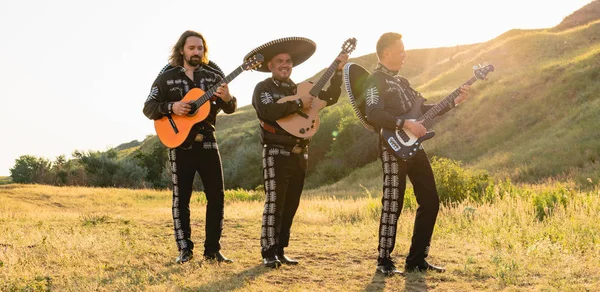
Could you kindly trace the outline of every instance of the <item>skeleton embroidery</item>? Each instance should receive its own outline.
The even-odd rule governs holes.
[[[158,88],[159,87],[155,86],[151,88],[151,91],[147,99],[147,101],[151,99],[156,99],[156,97],[158,93]]]
[[[366,101],[367,106],[372,106],[370,105],[378,104],[379,98],[378,91],[376,87],[372,87],[367,90],[367,94]]]
[[[264,104],[268,104],[273,103],[273,98],[271,94],[267,92],[262,92],[261,95],[261,102]]]

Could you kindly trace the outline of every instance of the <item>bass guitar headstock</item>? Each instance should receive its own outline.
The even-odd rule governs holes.
[[[487,65],[485,66],[479,65],[473,67],[474,71],[474,75],[477,79],[482,80],[486,79],[488,73],[493,72],[494,70],[494,66],[492,65]]]

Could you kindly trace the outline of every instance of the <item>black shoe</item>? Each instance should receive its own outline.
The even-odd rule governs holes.
[[[218,251],[212,254],[204,255],[205,260],[211,260],[216,261],[220,263],[222,262],[229,263],[233,263],[233,260],[230,259],[221,254],[220,251]]]
[[[399,270],[392,264],[388,264],[384,265],[377,265],[376,271],[386,276],[391,276],[398,275],[403,276],[403,273]]]
[[[277,256],[266,256],[268,257],[263,257],[263,264],[266,266],[264,267],[275,268],[281,266],[282,262],[279,260]]]
[[[277,257],[282,264],[289,265],[297,265],[299,262],[296,260],[292,259],[288,257],[283,254],[281,254],[277,256]]]
[[[182,264],[192,259],[193,257],[193,251],[189,249],[182,249],[180,252],[179,256],[177,257],[175,262],[181,264]]]
[[[446,269],[442,267],[432,265],[425,261],[420,265],[408,265],[408,263],[405,267],[405,271],[408,272],[419,272],[432,271],[440,273],[442,273],[446,271]]]

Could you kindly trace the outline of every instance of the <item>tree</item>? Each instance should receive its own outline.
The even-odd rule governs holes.
[[[42,158],[38,158],[34,156],[28,155],[23,155],[16,159],[14,167],[9,170],[11,174],[12,181],[16,183],[43,183],[44,176],[48,174],[50,169],[50,162],[46,159]]]

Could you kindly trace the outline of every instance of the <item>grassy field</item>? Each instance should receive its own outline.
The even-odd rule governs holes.
[[[557,193],[556,186],[527,186],[491,204],[464,203],[441,210],[434,234],[430,262],[447,266],[448,272],[441,274],[410,274],[406,277],[385,278],[375,273],[378,221],[381,207],[377,191],[371,194],[370,187],[347,186],[357,191],[335,198],[326,191],[310,191],[304,196],[292,230],[291,244],[287,254],[301,260],[300,265],[272,270],[261,267],[259,233],[262,210],[262,193],[227,190],[222,252],[236,261],[231,265],[219,265],[203,261],[199,256],[189,263],[179,265],[172,262],[177,254],[172,232],[171,209],[171,193],[167,191],[57,187],[9,184],[0,186],[0,291],[139,291],[221,291],[228,290],[251,291],[467,291],[525,290],[544,291],[591,291],[600,289],[600,191],[579,192],[561,187],[558,203],[538,210],[540,195]],[[407,204],[399,222],[395,257],[400,264],[408,249],[415,212],[413,204]],[[194,193],[191,203],[193,238],[200,248],[195,252],[201,255],[204,224],[205,201],[202,193]],[[547,215],[541,221],[540,212]]]

